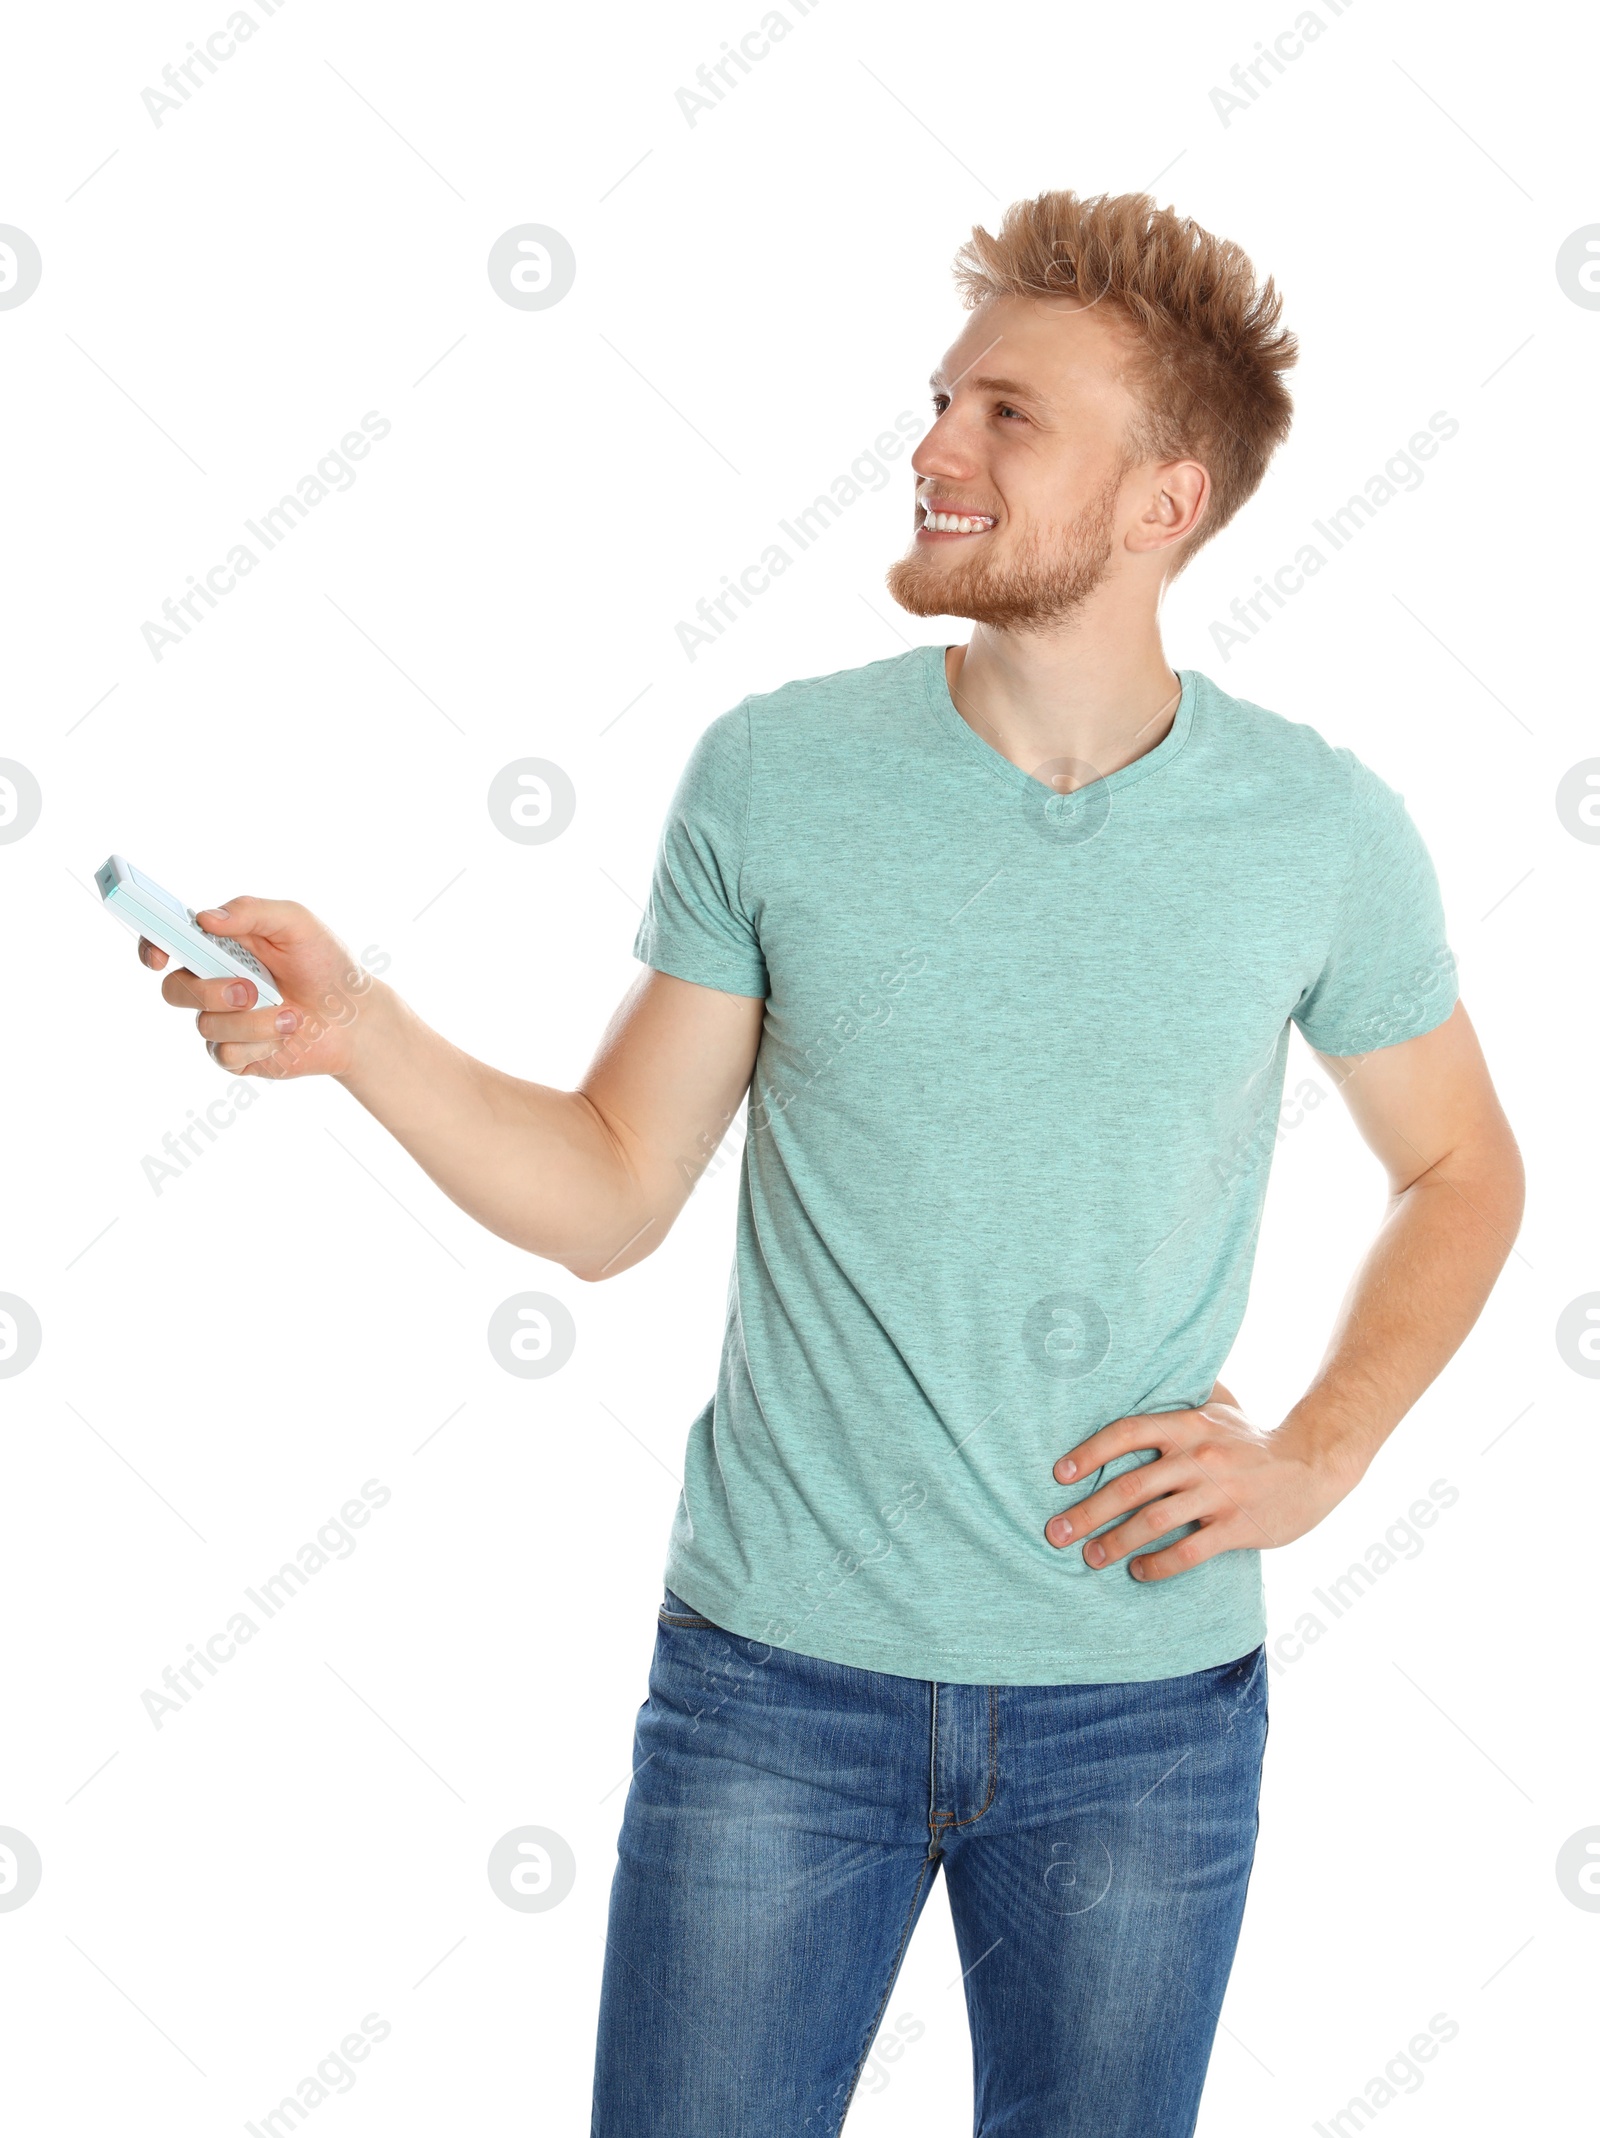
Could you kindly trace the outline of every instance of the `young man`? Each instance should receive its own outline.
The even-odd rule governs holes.
[[[1017,206],[957,260],[970,318],[933,378],[935,420],[916,451],[916,535],[888,584],[912,614],[971,618],[972,638],[753,696],[704,731],[673,802],[636,951],[646,965],[575,1092],[524,1083],[457,1052],[376,982],[341,1023],[314,1014],[350,973],[349,953],[303,907],[245,898],[201,920],[249,943],[286,997],[276,1015],[244,984],[166,978],[230,1074],[335,1074],[456,1201],[498,1234],[593,1281],[655,1249],[749,1090],[735,1263],[717,1392],[693,1425],[612,1899],[595,2096],[596,2138],[823,2138],[838,2131],[931,1881],[943,1867],[963,1963],[982,2134],[1167,2138],[1192,2131],[1251,1866],[1266,1715],[1260,1551],[1302,1537],[1342,1499],[1474,1323],[1520,1221],[1520,1163],[1456,988],[1432,867],[1399,798],[1346,750],[1167,664],[1156,620],[1163,586],[1250,496],[1290,422],[1279,299],[1237,249],[1139,198],[1051,194]],[[1269,1430],[1215,1384],[1245,1307],[1292,1022],[1325,1060],[1390,1185],[1389,1209],[1306,1396]]]

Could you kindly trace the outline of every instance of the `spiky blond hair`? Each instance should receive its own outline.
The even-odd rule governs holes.
[[[955,259],[956,283],[968,310],[996,297],[1074,297],[1084,304],[1108,304],[1132,334],[1128,381],[1143,410],[1128,449],[1135,460],[1197,459],[1211,474],[1212,494],[1204,519],[1182,551],[1182,563],[1230,520],[1255,490],[1291,423],[1293,401],[1283,379],[1298,355],[1295,337],[1279,324],[1283,301],[1270,278],[1260,284],[1244,251],[1140,193],[1080,198],[1071,191],[1052,191],[1010,206],[996,235],[976,225]]]

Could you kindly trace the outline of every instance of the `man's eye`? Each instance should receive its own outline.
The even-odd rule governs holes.
[[[949,404],[949,396],[935,393],[932,397],[932,404],[935,414],[942,414],[944,410]]]
[[[1001,404],[997,407],[996,414],[1016,416],[1021,420],[1026,420],[1022,412],[1007,404]]]

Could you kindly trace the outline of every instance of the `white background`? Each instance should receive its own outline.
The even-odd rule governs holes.
[[[1596,1822],[1590,1533],[1596,1388],[1557,1354],[1556,1316],[1600,1281],[1584,1091],[1597,850],[1561,827],[1556,781],[1597,746],[1590,634],[1593,376],[1600,320],[1557,287],[1557,247],[1600,214],[1590,151],[1595,52],[1571,20],[1355,6],[1225,126],[1209,93],[1294,20],[1294,6],[820,5],[691,128],[674,93],[760,20],[761,4],[574,10],[286,5],[157,128],[140,93],[227,18],[224,0],[12,19],[0,214],[40,246],[43,282],[0,322],[5,433],[6,755],[41,782],[39,825],[0,854],[8,923],[7,1222],[0,1277],[43,1321],[38,1361],[2,1386],[6,1528],[0,1817],[42,1852],[40,1891],[0,1920],[6,2094],[26,2131],[228,2132],[269,2111],[369,2011],[393,2030],[311,2127],[346,2132],[584,2130],[606,1897],[685,1429],[713,1385],[738,1168],[708,1178],[661,1253],[592,1288],[477,1231],[336,1087],[270,1087],[157,1195],[141,1161],[226,1086],[93,897],[92,870],[115,847],[198,904],[245,890],[305,900],[468,1050],[545,1082],[572,1083],[634,970],[629,950],[664,804],[695,734],[746,693],[963,633],[906,619],[881,588],[910,520],[905,461],[692,663],[674,630],[907,408],[960,325],[947,266],[968,228],[1041,188],[1153,189],[1275,273],[1302,341],[1295,431],[1257,498],[1172,591],[1169,656],[1352,747],[1403,792],[1436,857],[1468,1002],[1530,1163],[1528,1225],[1478,1331],[1333,1518],[1267,1563],[1274,1640],[1439,1477],[1460,1500],[1313,1648],[1279,1650],[1258,1869],[1200,2124],[1210,2138],[1278,2138],[1336,2113],[1437,2012],[1459,2025],[1420,2085],[1374,2116],[1385,2133],[1568,2127],[1600,1923],[1557,1888],[1557,1848]],[[1381,1205],[1381,1179],[1331,1098],[1282,1138],[1249,1316],[1226,1379],[1270,1423],[1302,1387]],[[850,2130],[951,2135],[969,2128],[968,2051],[947,1914],[936,1894],[888,2007],[925,2030],[857,2099]],[[370,1477],[393,1493],[359,1538],[158,1732],[140,1699]],[[1223,661],[1210,628],[1440,409],[1460,433],[1250,644]],[[140,630],[372,409],[393,425],[357,471],[158,663]],[[572,1364],[546,1382],[510,1378],[484,1341],[492,1309],[527,1288],[561,1298],[579,1328]],[[514,845],[488,818],[489,780],[522,756],[556,760],[577,786],[574,825],[549,846]],[[579,262],[572,294],[546,312],[511,309],[488,283],[489,245],[524,221],[564,232]],[[504,1907],[484,1875],[491,1844],[523,1823],[567,1837],[578,1879],[548,1913]],[[1324,1075],[1297,1042],[1288,1085]]]

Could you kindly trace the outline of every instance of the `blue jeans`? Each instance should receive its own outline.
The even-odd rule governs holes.
[[[1189,1675],[1133,1683],[1030,1686],[939,1684],[822,1662],[725,1632],[670,1594],[662,1608],[612,1892],[596,2071],[593,2138],[835,2138],[864,2068],[918,1915],[942,1866],[961,1957],[975,2068],[975,2132],[993,2138],[1183,2138],[1192,2133],[1253,1859],[1266,1714],[1265,1650]],[[891,2035],[878,2054],[905,2051]]]

